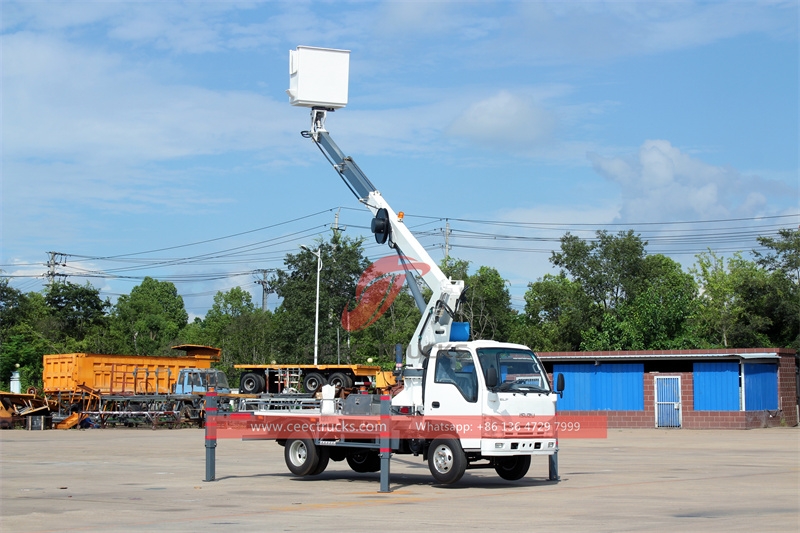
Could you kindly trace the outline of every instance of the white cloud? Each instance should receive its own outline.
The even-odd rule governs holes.
[[[693,47],[748,33],[766,32],[796,35],[797,3],[772,4],[768,9],[763,3],[629,2],[519,2],[510,4],[508,12],[498,10],[503,32],[487,42],[481,42],[481,50],[471,51],[483,56],[485,61],[506,62],[512,57],[519,58],[530,64],[578,63],[613,60],[623,57],[640,56]],[[526,50],[525,55],[507,54],[506,50]]]
[[[797,197],[797,190],[793,191],[786,184],[743,174],[732,168],[711,165],[688,155],[665,140],[648,140],[641,146],[637,155],[628,157],[605,157],[589,152],[588,157],[599,174],[620,186],[623,203],[620,213],[621,220],[628,222],[653,221],[705,220],[737,217],[751,217],[775,213],[788,197]],[[781,200],[772,206],[770,200]]]
[[[255,165],[272,165],[301,158],[307,146],[297,142],[296,109],[255,92],[214,90],[159,79],[156,73],[122,55],[69,42],[57,36],[20,32],[3,36],[2,101],[2,184],[4,232],[9,246],[12,237],[32,233],[45,239],[66,241],[82,227],[88,236],[99,234],[97,213],[177,212],[229,203],[237,191],[210,192],[201,182],[222,176],[229,180]],[[227,159],[215,169],[214,157]]]
[[[556,126],[556,120],[552,113],[532,103],[528,100],[503,90],[493,96],[471,104],[453,123],[449,129],[449,134],[492,146],[503,146],[520,147],[532,144],[546,142],[551,139]]]
[[[3,128],[4,134],[5,157],[58,157],[97,160],[119,159],[140,161],[218,153],[230,150],[252,150],[261,148],[287,133],[277,118],[287,116],[290,111],[287,106],[258,94],[241,91],[216,91],[197,87],[165,84],[152,79],[145,70],[124,62],[114,54],[91,50],[55,39],[21,33],[4,38],[3,98],[4,108]]]

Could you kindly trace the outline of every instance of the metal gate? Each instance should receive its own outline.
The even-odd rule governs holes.
[[[656,427],[673,427],[677,428],[681,427],[681,401],[680,376],[655,376],[655,399]]]

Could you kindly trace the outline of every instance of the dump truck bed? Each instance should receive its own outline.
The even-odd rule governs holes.
[[[121,355],[110,355],[82,353],[44,355],[43,360],[43,376],[44,392],[48,394],[77,391],[78,387],[82,385],[104,394],[165,394],[170,393],[181,369],[188,368],[209,369],[214,358],[205,355],[176,357]]]

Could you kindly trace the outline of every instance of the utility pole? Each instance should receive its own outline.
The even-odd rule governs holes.
[[[262,286],[262,311],[267,311],[267,302],[268,294],[275,292],[273,285],[274,279],[270,278],[269,280],[267,277],[268,273],[276,271],[273,269],[259,269],[254,272],[258,273],[262,275],[262,279],[253,282]]]
[[[50,251],[52,252],[47,252],[49,256],[48,262],[44,265],[48,267],[48,271],[45,275],[47,281],[46,285],[49,289],[55,283],[55,279],[57,276],[64,277],[67,275],[63,274],[56,273],[56,267],[61,266],[66,266],[66,254]]]
[[[341,231],[345,231],[346,230],[346,226],[340,226],[339,223],[339,217],[341,208],[339,208],[336,213],[334,223],[331,227],[332,230],[334,234],[334,237],[338,237],[339,232]]]
[[[445,260],[449,259],[449,251],[450,247],[449,242],[449,237],[451,232],[449,222],[449,220],[446,221],[445,234],[444,233],[445,241]]]

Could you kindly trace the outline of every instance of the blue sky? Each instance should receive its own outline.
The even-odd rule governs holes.
[[[255,270],[282,267],[283,256],[328,235],[337,211],[349,237],[365,234],[370,218],[311,143],[298,134],[309,127],[308,110],[288,105],[288,51],[301,44],[351,50],[349,105],[328,116],[327,127],[341,148],[357,162],[438,260],[444,255],[444,229],[449,222],[451,255],[498,269],[509,284],[515,308],[521,309],[527,284],[554,270],[547,260],[566,231],[590,238],[595,230],[634,230],[649,242],[648,253],[664,253],[691,267],[695,254],[709,248],[723,254],[756,248],[755,237],[800,224],[798,157],[798,2],[2,2],[2,272],[24,291],[41,290],[49,251],[66,254],[57,270],[76,283],[90,282],[114,301],[147,275],[175,282],[192,316],[204,316],[215,292],[241,285],[262,301]],[[389,250],[369,243],[366,253],[375,260]]]

